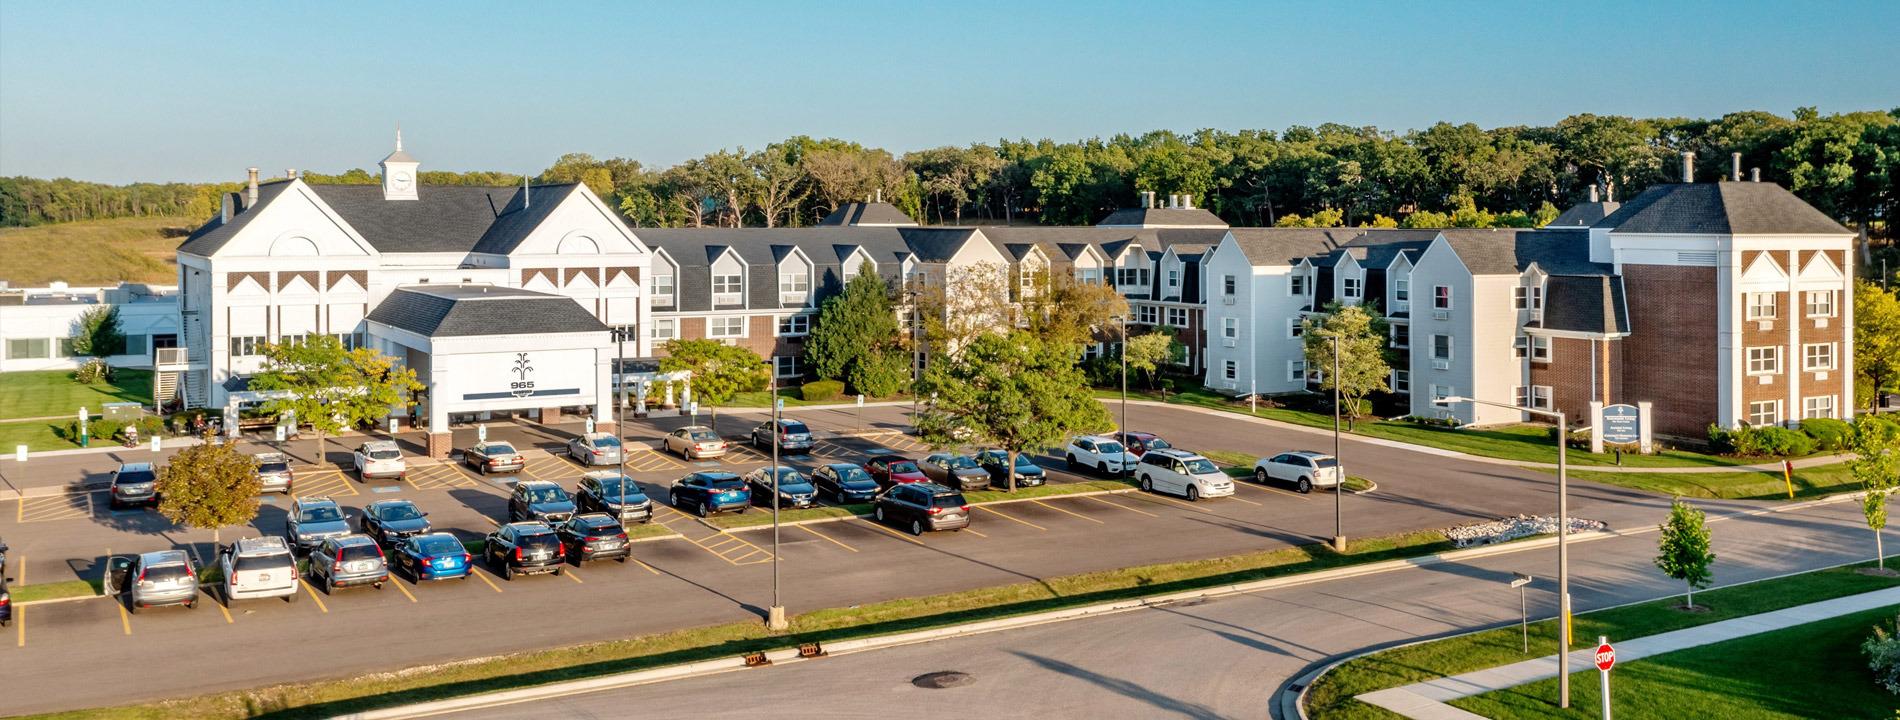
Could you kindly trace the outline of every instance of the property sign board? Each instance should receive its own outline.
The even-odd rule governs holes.
[[[1626,444],[1639,442],[1641,438],[1640,412],[1636,406],[1625,404],[1603,406],[1602,413],[1602,426],[1599,431],[1604,442],[1611,444]]]
[[[458,396],[462,401],[482,401],[570,396],[588,396],[593,394],[594,356],[592,350],[538,350],[526,352],[483,353],[456,357],[455,363],[458,368],[468,368],[469,372]]]

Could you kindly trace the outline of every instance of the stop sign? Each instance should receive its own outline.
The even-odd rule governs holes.
[[[1594,660],[1597,668],[1602,671],[1609,671],[1615,665],[1615,652],[1612,646],[1605,641],[1597,647]]]

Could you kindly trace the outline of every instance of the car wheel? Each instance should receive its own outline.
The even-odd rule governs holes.
[[[1072,470],[1074,470],[1077,463],[1075,457],[1072,455],[1068,455],[1066,458],[1066,463],[1068,467]]]
[[[194,610],[198,605],[198,601],[195,597],[191,600],[185,604],[188,610]]]
[[[911,523],[911,533],[915,536],[921,536],[923,533],[923,527],[920,521],[914,519]]]
[[[706,502],[699,502],[697,510],[699,516],[703,518],[709,517],[709,508]]]
[[[618,562],[623,564],[628,561],[628,557],[622,556],[616,559]]]
[[[1186,499],[1191,502],[1198,501],[1199,497],[1199,492],[1197,488],[1191,485],[1187,487],[1186,494]]]
[[[323,585],[324,595],[333,595],[335,588],[334,582],[326,578]],[[380,588],[380,583],[378,585]]]
[[[503,564],[502,575],[505,581],[512,581],[514,574],[514,570],[512,564]]]
[[[383,582],[375,582],[372,586],[379,591],[383,588],[384,584]]]
[[[1108,472],[1105,463],[1098,463],[1097,469],[1098,473],[1102,476],[1107,476]]]
[[[1146,476],[1142,476],[1140,483],[1141,491],[1153,493],[1152,480]]]
[[[748,507],[740,507],[736,512],[741,515],[745,514],[750,508]]]
[[[878,522],[884,522],[886,518],[885,516],[885,512],[882,506],[875,507],[874,516]]]
[[[552,572],[553,575],[558,576],[562,576],[564,573],[564,567],[558,565]]]
[[[1253,475],[1254,479],[1257,484],[1266,485],[1269,481],[1269,477],[1264,468],[1255,468]]]
[[[1309,478],[1303,477],[1298,480],[1296,487],[1297,491],[1303,494],[1310,493],[1313,486],[1312,482]]]

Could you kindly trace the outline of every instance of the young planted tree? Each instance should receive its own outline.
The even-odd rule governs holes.
[[[1687,589],[1685,609],[1694,610],[1693,591],[1709,584],[1712,579],[1710,566],[1716,557],[1710,547],[1710,534],[1706,526],[1704,512],[1677,498],[1673,501],[1669,518],[1660,527],[1659,553],[1654,562],[1669,577],[1684,581]]]
[[[764,360],[750,350],[711,339],[674,339],[663,344],[662,349],[669,355],[661,360],[661,371],[666,372],[687,371],[691,373],[690,386],[696,401],[705,403],[711,410],[711,427],[717,433],[717,407],[730,402],[739,392],[750,392],[765,389],[770,379],[770,372]]]
[[[877,373],[861,371],[861,364],[882,362],[881,355],[897,352],[904,338],[883,280],[867,261],[841,291],[826,299],[806,344],[806,358],[821,379],[844,379],[852,384],[859,393],[882,397],[858,384],[856,377],[867,376],[875,381]]]
[[[1863,499],[1863,513],[1868,526],[1874,533],[1878,571],[1885,572],[1881,533],[1885,525],[1887,500],[1900,483],[1900,426],[1873,415],[1862,415],[1855,420],[1855,430],[1849,446],[1855,457],[1847,461],[1848,468],[1855,479],[1859,481],[1866,493]]]
[[[88,309],[73,321],[75,331],[72,342],[72,349],[75,355],[101,357],[122,354],[125,350],[125,337],[123,333],[118,308],[113,305],[100,305]]]
[[[915,421],[922,439],[935,446],[948,446],[974,439],[996,445],[1007,453],[1007,467],[1014,468],[1019,454],[1053,446],[1072,435],[1109,430],[1114,425],[1106,407],[1094,399],[1076,362],[1077,348],[1066,345],[1048,345],[1027,331],[980,335],[955,356],[937,358],[924,374],[917,392],[931,394],[931,402]],[[1007,490],[1015,492],[1015,475],[1008,472]]]
[[[213,530],[215,543],[222,527],[248,523],[257,515],[261,484],[255,475],[253,458],[239,452],[234,445],[217,442],[208,432],[202,443],[186,448],[158,468],[156,488],[159,497],[158,512],[173,523],[194,528]]]
[[[1364,397],[1373,392],[1388,392],[1392,355],[1388,347],[1388,325],[1375,310],[1362,305],[1345,306],[1336,302],[1326,305],[1324,315],[1308,318],[1302,321],[1306,367],[1323,372],[1322,389],[1330,391],[1337,386],[1343,407],[1340,412],[1347,418],[1350,428]],[[1334,373],[1334,336],[1339,338],[1338,372]]]
[[[1149,388],[1153,387],[1158,368],[1163,363],[1176,362],[1184,355],[1185,347],[1176,339],[1174,327],[1162,326],[1149,333],[1131,337],[1125,340],[1125,348],[1128,368],[1132,371],[1137,371],[1147,374]]]
[[[316,434],[316,459],[322,463],[324,438],[366,423],[373,423],[413,404],[411,394],[424,388],[413,369],[397,365],[394,358],[370,348],[344,349],[337,337],[311,334],[304,342],[266,345],[264,367],[252,377],[250,389],[274,394],[263,407],[280,418],[287,413],[300,423],[309,423]]]

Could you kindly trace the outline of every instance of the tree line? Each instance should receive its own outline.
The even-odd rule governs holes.
[[[1802,107],[1789,116],[1746,110],[1708,119],[1573,115],[1550,126],[1484,128],[1446,122],[1403,133],[1337,124],[1270,130],[1158,132],[1065,142],[1020,139],[913,151],[901,155],[845,140],[798,136],[757,149],[724,149],[665,168],[648,167],[633,159],[567,154],[532,179],[537,182],[583,182],[641,227],[810,226],[840,205],[878,195],[925,224],[1008,221],[1090,225],[1115,209],[1135,206],[1140,191],[1186,195],[1234,225],[1535,225],[1586,197],[1593,186],[1606,196],[1627,200],[1654,183],[1680,181],[1680,152],[1696,152],[1696,176],[1707,180],[1729,175],[1731,152],[1839,221],[1876,224],[1900,212],[1900,110],[1824,114]],[[239,189],[239,183],[110,185],[16,177],[0,179],[0,226],[151,214],[209,216],[219,193]],[[422,172],[423,184],[515,185],[523,178],[507,172]],[[335,175],[307,174],[311,181],[377,183],[380,176],[358,169]]]

